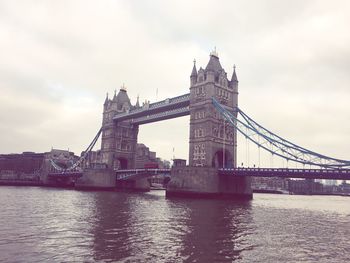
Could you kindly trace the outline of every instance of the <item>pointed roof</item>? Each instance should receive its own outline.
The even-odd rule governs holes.
[[[205,69],[205,71],[212,71],[217,73],[224,69],[223,68],[220,63],[219,58],[216,52],[211,52],[210,57],[210,59]]]
[[[195,59],[194,62],[194,63],[191,75],[189,76],[192,77],[196,77],[197,76],[196,61]]]
[[[114,91],[113,101],[116,101],[116,88]]]
[[[109,100],[108,95],[108,91],[106,94],[106,98],[104,104],[105,106],[107,104]]]
[[[139,94],[137,97],[137,101],[135,105],[135,107],[140,107],[139,100]]]
[[[233,81],[238,82],[238,79],[236,73],[236,66],[234,65],[233,69],[233,73],[231,79],[231,83]]]
[[[120,89],[120,90],[116,96],[115,99],[116,103],[117,101],[118,107],[123,105],[124,103],[128,103],[129,106],[131,106],[130,100],[127,94],[126,88],[124,86],[124,84]]]

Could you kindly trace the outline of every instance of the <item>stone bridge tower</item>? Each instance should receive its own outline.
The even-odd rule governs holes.
[[[107,164],[110,169],[132,169],[135,165],[135,157],[137,142],[138,130],[138,126],[132,125],[128,120],[116,123],[113,119],[114,115],[126,113],[133,108],[138,107],[138,101],[135,106],[132,106],[125,87],[123,85],[117,95],[115,91],[114,98],[109,99],[107,95],[104,105],[102,127],[102,139],[101,144],[102,162]]]
[[[205,69],[200,68],[198,72],[195,63],[190,77],[191,81],[190,92],[190,131],[189,154],[189,166],[198,166],[222,168],[229,168],[236,167],[236,130],[227,123],[212,104],[212,97],[216,98],[219,102],[227,107],[230,111],[234,111],[238,101],[238,83],[235,67],[230,81],[227,77],[227,74],[220,64],[219,58],[217,53],[214,50],[210,55],[210,59]]]
[[[224,175],[219,172],[218,168],[232,168],[236,167],[237,157],[237,137],[236,130],[223,119],[212,103],[212,98],[215,98],[230,111],[237,115],[236,108],[238,104],[238,82],[235,70],[235,67],[230,81],[227,77],[227,74],[220,64],[218,55],[215,51],[210,54],[209,61],[205,69],[201,68],[197,71],[195,64],[190,77],[191,82],[190,89],[190,121],[189,156],[189,166],[173,166],[171,173],[171,180],[167,186],[166,197],[195,197],[216,198],[239,199],[251,200],[252,196],[251,183],[251,178],[247,176]]]

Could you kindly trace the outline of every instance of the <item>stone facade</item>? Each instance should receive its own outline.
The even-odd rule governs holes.
[[[137,143],[135,157],[135,168],[145,168],[145,166],[150,165],[155,165],[159,168],[170,168],[170,162],[166,160],[162,160],[162,159],[156,156],[156,152],[151,151],[147,146],[141,143]],[[96,151],[91,151],[87,154],[87,158],[83,164],[85,168],[107,168],[105,163],[102,157],[103,157],[101,149]],[[81,156],[84,156],[85,152],[81,152]],[[149,167],[147,168],[151,168],[153,167]]]
[[[219,175],[218,168],[228,168],[237,167],[237,135],[236,131],[221,115],[214,106],[211,98],[215,98],[237,117],[238,95],[238,82],[236,74],[235,67],[230,81],[227,77],[227,74],[220,64],[219,58],[217,52],[212,52],[208,63],[205,69],[201,68],[197,71],[195,63],[190,78],[190,121],[189,156],[189,166],[183,166],[184,162],[180,162],[178,166],[173,166],[171,173],[171,180],[167,186],[166,197],[200,197],[215,198],[244,199],[249,200],[252,198],[251,181],[251,177],[247,176],[230,176]]]
[[[97,169],[95,168],[91,169],[89,168],[84,170],[84,175],[76,181],[75,186],[78,189],[94,189],[92,190],[101,189],[105,189],[103,190],[109,189],[113,190],[116,186],[116,179],[114,171],[113,171],[109,169]]]
[[[242,177],[227,175],[218,175],[217,169],[213,167],[193,167],[187,166],[185,167],[173,167],[171,172],[172,176],[166,193],[167,197],[203,197],[208,198],[231,199],[251,199],[252,195],[251,188],[251,177]]]
[[[231,111],[235,112],[238,102],[238,82],[235,70],[233,72],[232,79],[228,81],[227,74],[220,64],[219,58],[216,52],[211,52],[210,59],[205,69],[201,68],[197,71],[195,63],[190,77],[191,81],[190,92],[190,130],[189,153],[189,166],[220,167],[236,167],[236,132],[222,117],[213,106],[212,101],[212,97],[216,98],[220,103],[224,105]]]
[[[113,99],[109,99],[107,95],[104,105],[102,128],[102,137],[101,146],[102,162],[107,164],[108,168],[113,169],[131,169],[135,167],[135,154],[137,145],[138,127],[137,125],[132,125],[129,120],[116,123],[112,118],[117,114],[127,112],[133,108],[138,107],[138,103],[134,106],[131,105],[126,89],[122,87],[117,96],[115,92]]]

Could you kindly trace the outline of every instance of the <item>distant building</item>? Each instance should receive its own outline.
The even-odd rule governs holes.
[[[15,176],[22,174],[31,174],[39,171],[42,165],[43,161],[45,157],[45,153],[24,152],[20,154],[0,154],[0,178],[5,177],[10,175]]]
[[[329,186],[333,186],[337,185],[337,180],[324,180],[324,184]]]
[[[141,144],[137,143],[135,163],[135,168],[143,168],[148,165],[150,164],[154,164],[159,168],[169,168],[170,166],[170,162],[161,160],[161,159],[156,156],[156,152],[150,151],[149,147],[143,144]]]
[[[333,194],[339,192],[339,190],[337,185],[323,185],[322,193],[323,192],[325,194]]]
[[[277,177],[252,177],[252,186],[251,186],[253,190],[287,190],[288,188],[288,179],[281,178]]]
[[[75,152],[71,152],[67,150],[53,149],[49,152],[46,152],[45,154],[45,158],[53,160],[59,167],[63,168],[67,168],[73,165],[73,164],[80,158],[73,153]]]
[[[0,179],[17,179],[26,175],[31,175],[36,174],[37,176],[40,172],[44,162],[44,160],[50,159],[54,161],[58,166],[62,168],[66,168],[72,165],[78,158],[74,153],[66,150],[53,149],[49,152],[40,153],[30,152],[24,152],[20,154],[0,154]]]
[[[288,186],[290,187],[288,188],[290,193],[299,194],[322,194],[323,192],[323,186],[322,184],[311,179],[305,179],[301,180],[289,180]]]
[[[186,160],[184,159],[174,159],[173,161],[173,165],[176,167],[185,167],[186,165]]]
[[[346,194],[350,194],[350,184],[348,183],[344,180],[339,186],[339,192]]]

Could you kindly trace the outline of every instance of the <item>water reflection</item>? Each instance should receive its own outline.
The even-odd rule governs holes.
[[[249,234],[248,230],[248,226],[252,220],[250,213],[250,202],[214,201],[216,200],[186,200],[189,215],[185,224],[190,228],[184,240],[182,252],[188,262],[231,262],[239,258],[242,250],[249,248],[245,241],[245,236]]]
[[[249,234],[249,227],[252,227],[251,208],[250,202],[215,201],[211,200],[189,200],[183,199],[165,200],[163,193],[156,192],[147,194],[125,194],[103,193],[96,195],[95,206],[95,222],[92,230],[94,234],[94,259],[98,260],[154,262],[203,262],[226,261],[230,262],[240,257],[240,252],[250,246],[246,242],[245,236]]]
[[[130,224],[130,214],[129,199],[127,195],[123,194],[118,194],[111,192],[100,192],[95,196],[94,217],[91,228],[94,237],[94,241],[92,247],[94,252],[93,256],[95,260],[120,260],[125,258],[129,258],[132,254],[129,243],[130,237],[128,233],[128,227]]]
[[[2,187],[0,193],[0,262],[161,262],[320,262],[350,262],[348,250],[350,246],[350,221],[349,198],[322,196],[256,195],[251,202],[245,203],[227,201],[172,199],[166,200],[163,192],[153,192],[145,194],[136,194],[112,192],[85,192],[55,189],[37,188]]]

